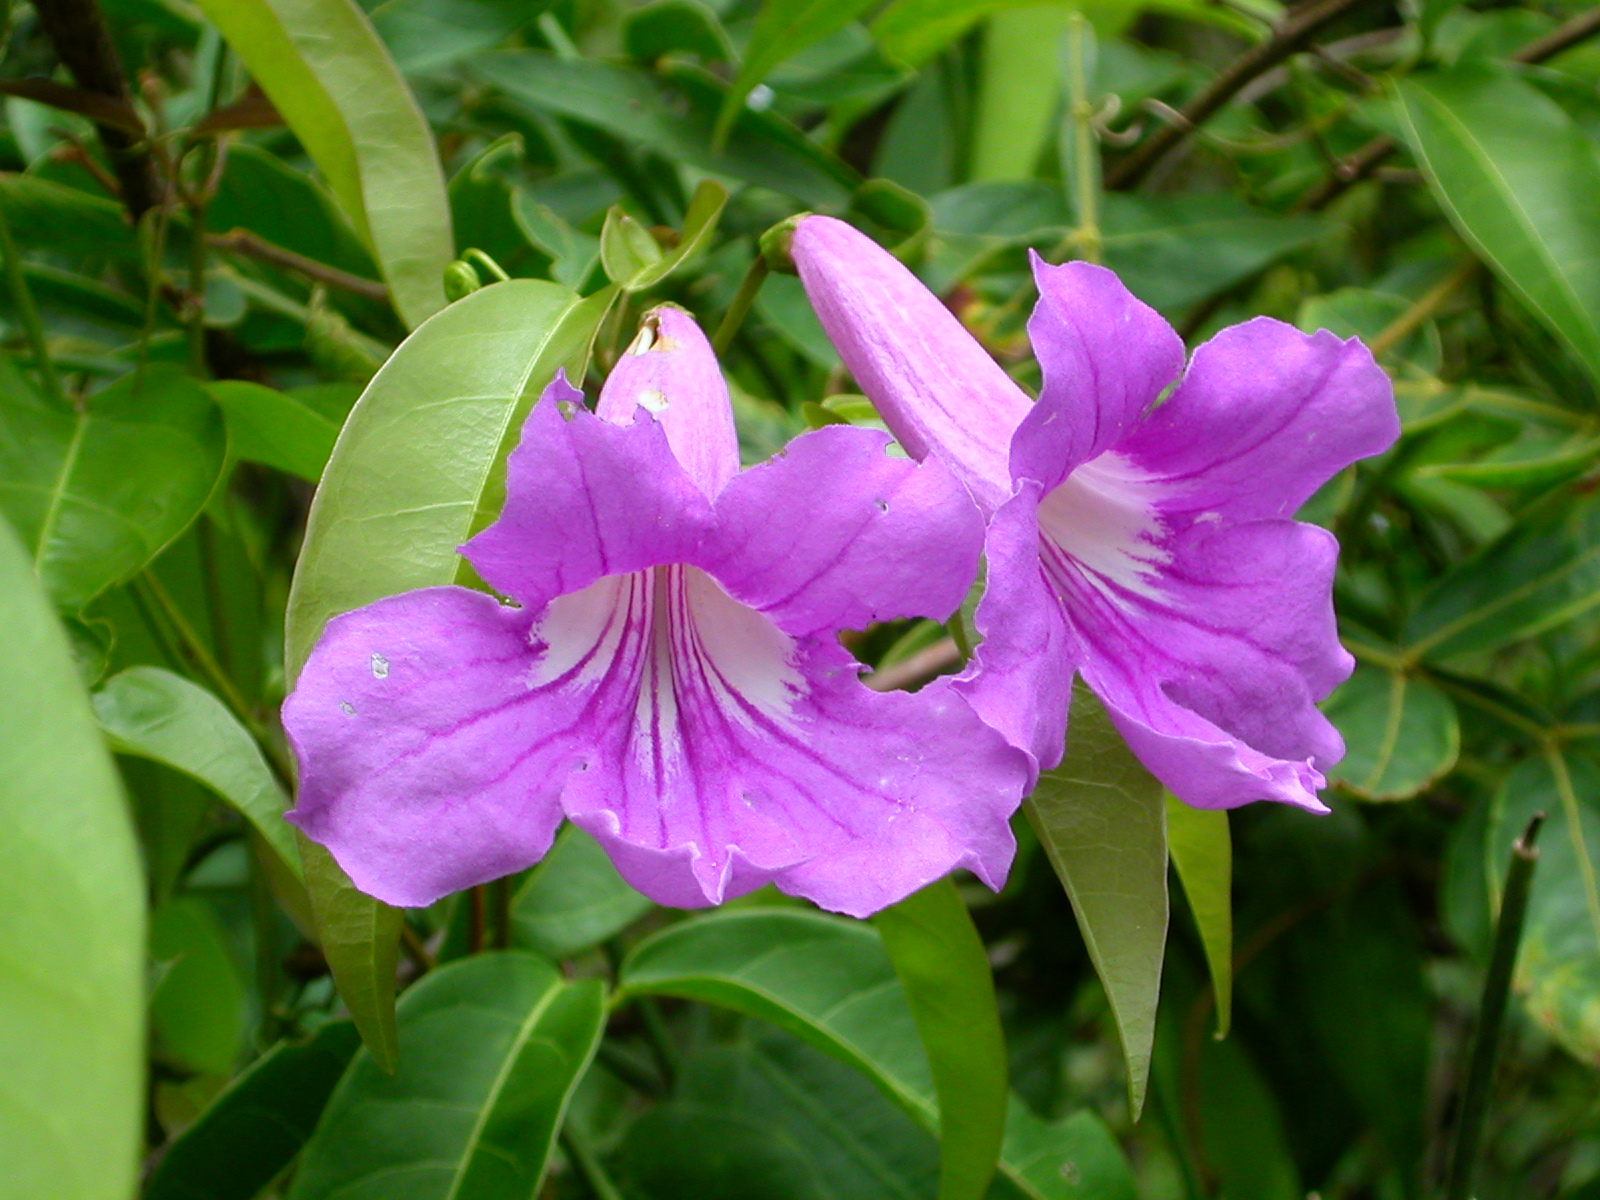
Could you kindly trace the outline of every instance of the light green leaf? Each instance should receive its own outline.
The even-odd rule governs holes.
[[[1043,775],[1024,809],[1069,896],[1086,944],[1109,999],[1121,1039],[1134,1114],[1140,1112],[1147,1084],[1168,921],[1166,813],[1162,787],[1134,757],[1096,699],[1082,688],[1075,690],[1065,761]]]
[[[405,83],[364,13],[352,0],[201,0],[201,8],[243,61],[325,177],[336,199],[374,254],[401,317],[413,327],[444,306],[442,275],[454,252],[446,189],[432,133]]]
[[[1593,219],[1593,200],[1600,191],[1600,161],[1592,144],[1559,106],[1504,68],[1477,62],[1441,72],[1413,73],[1395,87],[1398,111],[1407,139],[1454,227],[1600,381],[1600,228]]]
[[[144,890],[135,843],[120,785],[77,676],[65,635],[33,577],[28,557],[6,523],[0,519],[0,654],[8,665],[0,674],[0,906],[7,915],[6,934],[0,945],[0,1196],[7,1200],[124,1200],[135,1191],[144,1120]]]
[[[1497,905],[1512,844],[1536,812],[1548,816],[1538,843],[1540,858],[1533,881],[1523,938],[1513,984],[1523,998],[1529,1015],[1580,1060],[1600,1067],[1600,771],[1586,755],[1553,747],[1524,761],[1508,775],[1492,803],[1484,851]]]
[[[212,909],[197,896],[185,896],[170,902],[151,915],[149,955],[162,973],[149,1001],[154,1056],[171,1069],[227,1078],[236,1065],[244,1038],[244,988],[229,953],[224,933]]]
[[[920,66],[961,37],[980,20],[995,13],[1022,8],[1042,11],[1037,0],[894,0],[876,17],[871,30],[886,54],[911,66]],[[1122,0],[1080,0],[1070,6],[1083,12],[1105,37],[1118,33],[1141,5]],[[1195,8],[1210,7],[1196,4]]]
[[[1200,933],[1213,986],[1217,1016],[1217,1037],[1225,1037],[1230,1027],[1233,977],[1232,844],[1227,810],[1195,810],[1168,793],[1165,797],[1168,850]]]
[[[641,291],[657,284],[694,258],[710,241],[728,196],[726,188],[712,180],[704,180],[698,185],[687,209],[677,246],[645,264],[626,281],[626,290]]]
[[[770,1022],[858,1070],[928,1132],[938,1133],[939,1111],[934,1082],[912,1013],[881,939],[871,925],[798,910],[751,909],[726,911],[673,926],[639,944],[624,964],[620,979],[622,994],[666,994],[721,1005]],[[999,1173],[1031,1200],[1133,1200],[1132,1176],[1108,1131],[1086,1113],[1055,1123],[1043,1123],[1015,1096],[1009,1103]]]
[[[367,1200],[463,1200],[467,1197],[527,1200],[536,1195],[569,1100],[598,1046],[606,1012],[603,984],[595,979],[566,982],[555,968],[535,955],[514,951],[473,957],[436,970],[408,991],[399,1005],[400,1071],[384,1075],[369,1056],[359,1054],[334,1093],[305,1152],[289,1200],[319,1200],[358,1195]]]
[[[1371,800],[1404,800],[1416,795],[1452,769],[1460,749],[1460,728],[1454,704],[1432,684],[1399,672],[1362,664],[1328,701],[1324,710],[1344,738],[1347,753],[1330,775],[1357,796]]]
[[[992,976],[983,944],[953,883],[947,878],[931,884],[878,914],[874,921],[903,988],[932,1070],[940,1114],[940,1200],[981,1200],[994,1173],[1004,1133],[1008,1095],[1007,1060]]]
[[[163,1152],[142,1200],[254,1200],[289,1164],[311,1134],[331,1092],[361,1043],[351,1021],[327,1021],[305,1042],[280,1041],[239,1076]]]
[[[302,873],[292,829],[282,818],[290,803],[253,738],[216,696],[198,685],[159,667],[138,665],[111,678],[92,698],[95,714],[118,752],[141,756],[169,766],[207,785],[246,819],[297,878]]]
[[[133,576],[180,535],[199,514],[217,482],[225,454],[226,435],[221,414],[198,383],[170,365],[150,366],[90,397],[79,412],[48,407],[8,366],[0,372],[0,507],[24,540],[47,591],[61,608],[77,610],[109,586]]]
[[[254,383],[230,380],[209,382],[207,389],[227,417],[230,450],[236,458],[270,466],[315,483],[320,477],[338,435],[338,426],[289,394]]]
[[[544,858],[531,870],[511,901],[513,944],[559,960],[590,949],[625,929],[654,906],[624,881],[604,851],[591,836],[574,826],[565,826]]]
[[[292,683],[328,618],[405,590],[455,582],[462,563],[455,549],[497,511],[503,491],[504,460],[516,438],[522,417],[559,367],[581,380],[593,334],[615,294],[609,290],[583,300],[566,288],[545,281],[519,280],[487,286],[439,313],[408,338],[372,380],[346,422],[308,515],[307,532],[290,592],[285,633],[285,674]],[[393,1062],[393,986],[400,913],[357,891],[323,847],[299,839],[322,950],[367,1045],[381,1064]]]
[[[722,101],[715,125],[714,142],[720,145],[737,117],[752,89],[764,80],[777,65],[806,48],[843,29],[870,6],[873,0],[763,0],[741,58],[738,70]]]
[[[646,229],[625,213],[620,205],[613,205],[607,212],[600,239],[601,260],[608,278],[628,290],[636,290],[632,285],[635,278],[641,278],[663,258],[663,250]]]
[[[1009,8],[990,16],[983,34],[982,65],[972,141],[972,181],[1031,180],[1050,136],[1061,99],[1062,39],[1076,9],[1064,4]]]

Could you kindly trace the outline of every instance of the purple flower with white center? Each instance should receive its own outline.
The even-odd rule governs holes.
[[[1316,489],[1348,464],[1386,449],[1399,434],[1391,385],[1362,344],[1260,318],[1224,330],[1186,358],[1180,337],[1108,270],[1084,263],[1032,264],[1040,298],[1027,327],[1045,382],[1033,403],[935,296],[893,257],[843,222],[814,215],[799,222],[790,249],[811,301],[848,368],[909,454],[942,458],[989,515],[987,589],[976,617],[983,640],[973,667],[956,684],[990,723],[1045,770],[1061,761],[1073,673],[1080,673],[1140,760],[1179,798],[1198,808],[1227,808],[1266,798],[1321,812],[1322,771],[1343,756],[1343,740],[1315,707],[1354,666],[1337,637],[1330,593],[1338,546],[1330,533],[1290,518]]]
[[[715,904],[768,882],[841,912],[863,917],[960,866],[997,888],[1015,851],[1007,821],[1027,780],[1027,763],[948,686],[881,694],[868,689],[836,632],[891,618],[948,615],[973,579],[983,537],[981,516],[944,466],[888,456],[884,434],[837,426],[804,435],[772,461],[741,472],[728,392],[705,336],[684,312],[660,308],[607,380],[594,413],[560,377],[533,408],[509,461],[503,514],[461,549],[483,579],[516,605],[461,587],[431,587],[382,600],[331,620],[283,710],[302,775],[294,823],[328,848],[359,888],[394,905],[417,906],[530,865],[546,852],[563,815],[596,836],[632,885],[657,902],[682,907]]]

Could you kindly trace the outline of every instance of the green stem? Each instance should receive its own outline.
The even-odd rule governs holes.
[[[1461,1103],[1446,1200],[1470,1200],[1488,1108],[1510,990],[1538,853],[1535,845],[1545,814],[1536,814],[1514,846],[1502,898],[1492,955],[1485,980],[1477,1028]]]
[[[496,281],[509,281],[511,277],[492,257],[482,250],[477,248],[468,248],[461,256],[463,260],[475,260],[482,264]]]
[[[770,269],[764,255],[758,251],[713,338],[713,350],[719,356],[726,351],[745,318]]]
[[[659,1007],[653,996],[639,996],[636,1000],[644,1031],[657,1061],[657,1065],[670,1090],[677,1076],[678,1057]]]
[[[3,252],[5,274],[12,297],[35,361],[35,366],[47,397],[60,406],[65,404],[64,396],[47,349],[43,327],[23,272],[20,254],[7,220],[0,213],[0,252]]]
[[[971,642],[960,610],[954,613],[946,624],[946,628],[955,644],[963,663],[967,662],[971,658],[972,650]]]
[[[1068,76],[1069,110],[1073,126],[1074,184],[1077,225],[1074,240],[1083,260],[1099,264],[1101,257],[1101,234],[1098,222],[1098,203],[1100,184],[1100,166],[1098,144],[1093,122],[1094,109],[1088,97],[1087,66],[1087,38],[1093,35],[1088,22],[1080,12],[1073,12],[1068,27]]]
[[[561,1138],[562,1145],[578,1175],[581,1176],[595,1200],[624,1200],[622,1192],[610,1178],[588,1140],[572,1123],[568,1122],[563,1127]]]

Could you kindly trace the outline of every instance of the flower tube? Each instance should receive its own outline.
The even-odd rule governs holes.
[[[1111,271],[1087,263],[1032,264],[1040,298],[1027,327],[1045,382],[1033,403],[909,269],[840,220],[813,216],[798,222],[789,249],[815,310],[855,379],[910,454],[941,457],[988,514],[988,586],[975,620],[984,642],[957,685],[991,724],[1046,770],[1062,759],[1073,676],[1080,673],[1138,757],[1177,797],[1198,808],[1227,808],[1266,798],[1322,812],[1323,771],[1343,755],[1342,739],[1315,705],[1351,673],[1353,662],[1338,641],[1330,595],[1338,545],[1327,531],[1291,518],[1318,487],[1350,463],[1385,450],[1399,434],[1390,382],[1362,343],[1260,317],[1225,330],[1197,349],[1187,364],[1181,339],[1155,311],[1132,296]]]
[[[460,587],[430,587],[379,601],[331,620],[283,710],[302,775],[292,822],[328,847],[359,888],[390,903],[412,907],[530,865],[545,853],[564,815],[597,837],[630,884],[659,903],[687,907],[716,903],[769,882],[837,911],[863,917],[961,865],[998,887],[1015,850],[1006,820],[1019,801],[1028,766],[949,686],[886,695],[870,691],[836,633],[890,618],[948,615],[975,574],[983,520],[944,466],[888,457],[883,434],[837,426],[807,434],[771,461],[741,472],[727,390],[706,338],[684,312],[660,308],[608,378],[595,411],[560,377],[533,408],[507,466],[507,498],[501,517],[461,549],[485,582],[515,603]]]

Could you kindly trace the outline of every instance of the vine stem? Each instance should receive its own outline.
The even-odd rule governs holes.
[[[712,344],[714,353],[720,356],[726,351],[744,320],[770,270],[765,255],[758,251],[713,338]]]
[[[1487,972],[1458,1121],[1446,1200],[1470,1200],[1491,1094],[1515,963],[1524,925],[1532,879],[1538,858],[1536,842],[1546,814],[1536,814],[1514,845],[1505,884],[1490,963]]]
[[[1080,11],[1070,14],[1068,29],[1068,75],[1069,109],[1073,132],[1073,177],[1077,226],[1074,236],[1077,250],[1084,260],[1097,265],[1101,260],[1101,233],[1098,221],[1098,204],[1101,181],[1099,148],[1094,126],[1094,108],[1088,97],[1088,58],[1092,51],[1092,27]]]
[[[44,330],[24,274],[19,250],[11,231],[8,220],[0,212],[0,249],[4,258],[4,270],[11,294],[35,361],[35,366],[47,396],[58,405],[65,405],[64,396],[46,345]]]

